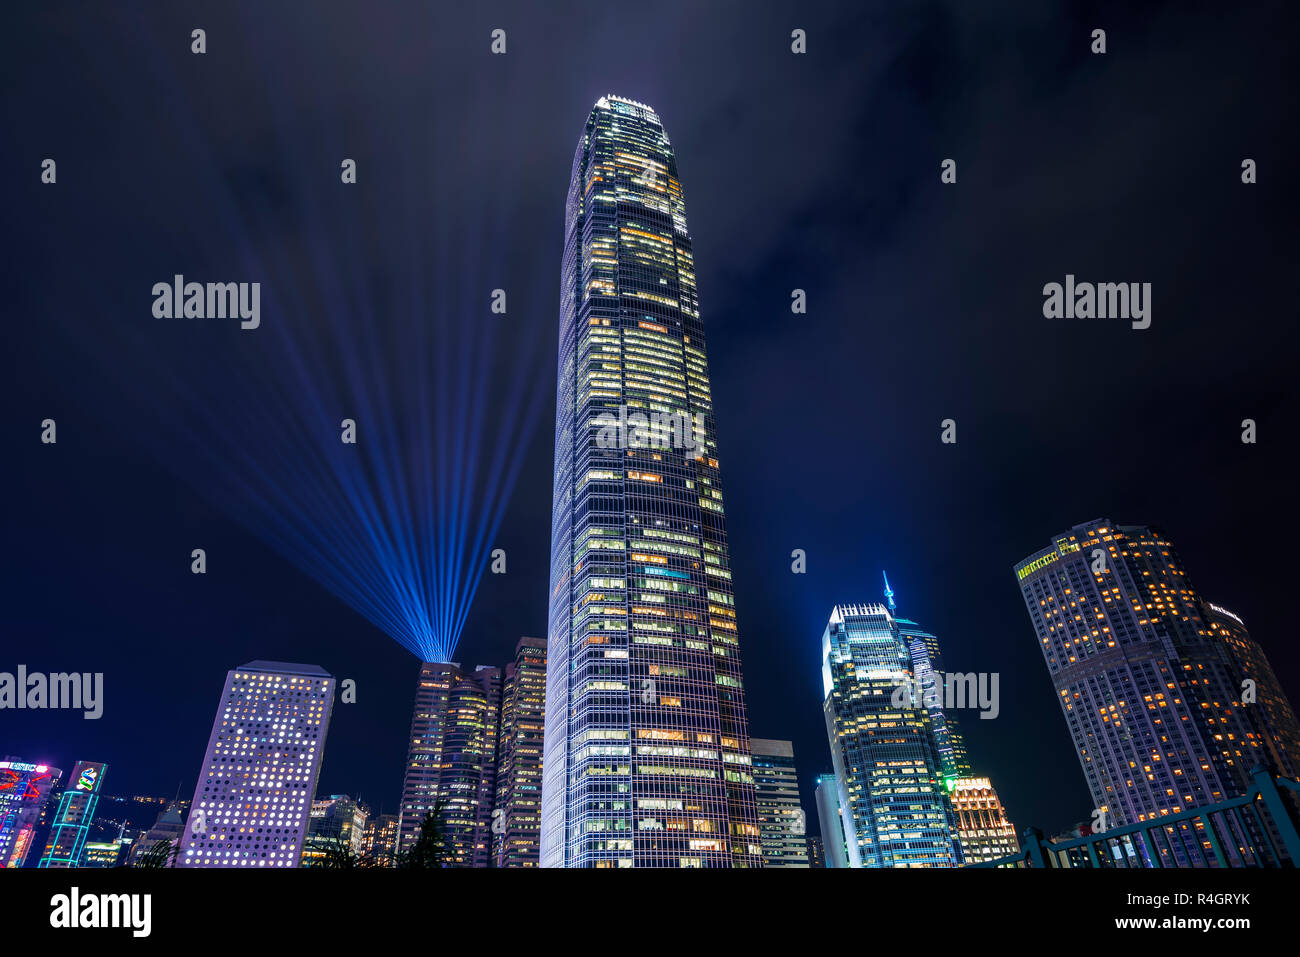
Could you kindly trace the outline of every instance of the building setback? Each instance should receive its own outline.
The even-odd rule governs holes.
[[[335,679],[318,666],[258,660],[229,671],[183,832],[177,867],[298,867],[321,765],[332,708]]]
[[[655,110],[633,100],[606,95],[592,109],[576,149],[566,203],[560,303],[541,852],[542,866],[669,867],[761,866],[762,861],[711,389],[685,203],[674,153]]]
[[[801,803],[792,741],[751,738],[751,742],[760,832],[765,867],[796,867],[805,868],[809,866],[806,817]]]
[[[499,867],[535,867],[539,866],[542,766],[546,679],[546,639],[523,637],[516,645],[514,661],[507,665],[503,687],[498,752],[495,806],[492,813],[493,865]]]

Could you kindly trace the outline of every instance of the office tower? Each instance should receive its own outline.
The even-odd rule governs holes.
[[[1108,829],[1149,820],[1245,794],[1249,772],[1268,752],[1251,727],[1242,704],[1240,674],[1222,637],[1213,630],[1172,543],[1160,531],[1144,526],[1118,527],[1104,519],[1076,526],[1015,566],[1015,573],[1093,801]],[[1173,850],[1172,864],[1199,864],[1199,855],[1184,848],[1201,839],[1185,827],[1167,843]]]
[[[327,798],[312,801],[310,820],[301,858],[302,866],[320,865],[335,849],[344,850],[358,859],[364,852],[365,831],[368,813],[364,806],[347,795],[332,795]]]
[[[850,867],[946,867],[962,864],[956,833],[956,820],[945,787],[930,714],[916,695],[896,695],[896,691],[916,688],[909,638],[884,604],[835,605],[822,638],[824,714],[844,821]]]
[[[53,789],[62,775],[62,770],[47,765],[27,762],[13,756],[6,756],[0,763],[0,868],[22,867],[35,842],[39,822]]]
[[[806,836],[806,816],[801,804],[792,741],[751,738],[750,743],[753,762],[756,798],[761,842],[765,867],[796,867],[805,868],[809,866]]]
[[[807,840],[807,845],[809,861],[809,867],[812,869],[823,869],[827,867],[823,840],[819,834],[809,834]]]
[[[1224,607],[1204,601],[1202,607],[1210,631],[1224,641],[1239,672],[1239,687],[1247,681],[1254,683],[1249,693],[1243,690],[1243,704],[1246,715],[1263,741],[1274,772],[1300,781],[1300,724],[1262,648],[1250,635],[1240,617]],[[1254,701],[1245,700],[1253,693]]]
[[[177,867],[298,867],[320,769],[332,709],[335,679],[318,666],[258,660],[248,663],[228,673],[184,829]]]
[[[911,620],[898,616],[894,592],[888,582],[887,576],[882,573],[888,609],[907,644],[914,678],[931,721],[932,732],[939,758],[945,785],[949,790],[958,778],[969,777],[972,773],[964,742],[955,713],[944,704],[945,677],[938,639]]]
[[[78,761],[74,768],[67,787],[61,797],[51,831],[40,860],[38,867],[74,867],[79,866],[106,770],[106,763]]]
[[[367,822],[365,829],[365,840],[363,854],[383,863],[391,862],[397,848],[399,829],[399,815],[386,814],[371,817]]]
[[[546,663],[546,639],[525,637],[517,643],[514,660],[506,668],[502,697],[495,805],[492,813],[493,863],[495,867],[535,867],[539,865],[543,738],[545,715]]]
[[[835,775],[822,774],[816,780],[815,801],[818,813],[821,841],[824,857],[824,866],[828,868],[848,868],[849,864],[839,785]]]
[[[989,778],[985,777],[964,777],[955,781],[951,797],[958,820],[958,834],[966,864],[997,860],[1018,853],[1020,848],[1013,825],[1009,821]]]
[[[158,816],[155,824],[146,831],[141,838],[133,843],[128,853],[128,861],[132,864],[137,863],[152,850],[164,842],[170,842],[170,849],[175,850],[179,847],[184,834],[185,827],[181,802],[172,801]]]
[[[441,863],[447,866],[488,867],[491,856],[491,820],[495,783],[495,766],[501,687],[501,669],[481,665],[471,673],[455,663],[425,662],[421,667],[412,722],[399,825],[399,849],[406,852],[414,845],[427,815],[436,812],[442,835]]]
[[[566,204],[558,367],[541,856],[543,866],[762,866],[712,400],[691,243],[673,149],[654,110],[632,100],[607,95],[595,103],[576,149]]]

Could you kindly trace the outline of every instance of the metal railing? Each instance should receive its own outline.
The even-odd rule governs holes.
[[[1022,851],[996,860],[965,865],[976,868],[1021,867],[1042,868],[1293,867],[1300,863],[1300,833],[1291,803],[1300,806],[1300,784],[1284,777],[1276,777],[1265,767],[1256,767],[1251,773],[1251,790],[1240,797],[1166,816],[1065,841],[1046,841],[1041,830],[1032,826],[1024,831]],[[1289,802],[1283,791],[1291,792]]]

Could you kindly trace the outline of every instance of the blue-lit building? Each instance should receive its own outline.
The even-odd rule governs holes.
[[[889,610],[900,633],[907,642],[913,675],[923,703],[930,716],[932,731],[946,787],[950,792],[957,779],[970,777],[972,773],[966,749],[957,718],[951,708],[946,707],[943,692],[945,680],[941,651],[937,637],[921,628],[917,623],[898,615],[894,592],[884,576],[884,592]]]
[[[38,867],[81,867],[83,852],[98,800],[107,766],[104,762],[79,761],[74,767],[67,786],[61,797],[49,837],[39,862]]]
[[[931,715],[917,695],[897,692],[917,687],[909,635],[884,604],[847,605],[834,606],[822,639],[824,713],[847,843],[848,867],[951,867],[962,863],[956,816],[947,792]]]
[[[596,102],[577,145],[566,203],[560,310],[541,852],[542,866],[668,867],[762,866],[762,859],[710,382],[684,198],[672,147],[654,110],[633,100],[607,95]]]

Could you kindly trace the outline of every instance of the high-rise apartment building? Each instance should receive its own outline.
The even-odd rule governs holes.
[[[177,867],[297,867],[300,861],[332,711],[335,679],[318,666],[258,660],[229,671],[182,836]]]
[[[1295,780],[1300,780],[1300,723],[1262,648],[1250,635],[1242,619],[1227,608],[1203,601],[1202,606],[1209,630],[1224,641],[1240,673],[1243,703],[1247,717],[1263,740],[1275,772]]]
[[[1013,825],[1009,822],[996,792],[988,777],[964,777],[956,780],[951,791],[951,797],[958,820],[958,834],[966,864],[990,861],[1017,854],[1020,848]]]
[[[444,866],[488,867],[491,857],[491,816],[495,792],[497,739],[502,676],[499,668],[481,665],[471,672],[454,663],[425,662],[420,667],[400,812],[399,845],[401,852],[412,848],[429,813],[436,813],[442,837],[441,855]]]
[[[596,102],[577,145],[566,203],[561,288],[541,849],[542,866],[762,866],[724,512],[723,492],[705,342],[684,200],[674,152],[653,108],[609,95]]]
[[[38,867],[79,867],[107,767],[103,762],[78,761],[60,800],[51,831],[39,863]]]
[[[1143,822],[1245,793],[1251,768],[1269,755],[1267,745],[1252,724],[1242,703],[1242,674],[1223,635],[1193,587],[1170,539],[1159,531],[1145,526],[1116,526],[1106,518],[1079,525],[1055,537],[1050,545],[1017,564],[1014,570],[1095,807],[1107,828]],[[1199,864],[1201,859],[1192,844],[1204,838],[1184,826],[1166,842],[1174,864]]]
[[[751,743],[760,834],[765,867],[796,867],[805,868],[809,867],[806,816],[801,803],[792,741],[751,738]]]
[[[45,764],[28,762],[13,756],[6,756],[0,763],[0,868],[22,867],[35,844],[39,822],[48,801],[62,774],[61,770]]]
[[[912,655],[912,637],[883,604],[835,605],[822,638],[824,714],[845,826],[849,867],[951,867],[962,863],[954,813],[946,789],[931,716],[918,694],[898,695],[899,690],[917,688]]]
[[[493,864],[498,867],[539,867],[542,767],[546,680],[546,639],[525,637],[517,643],[514,660],[506,668],[502,696],[495,804],[492,812]]]

